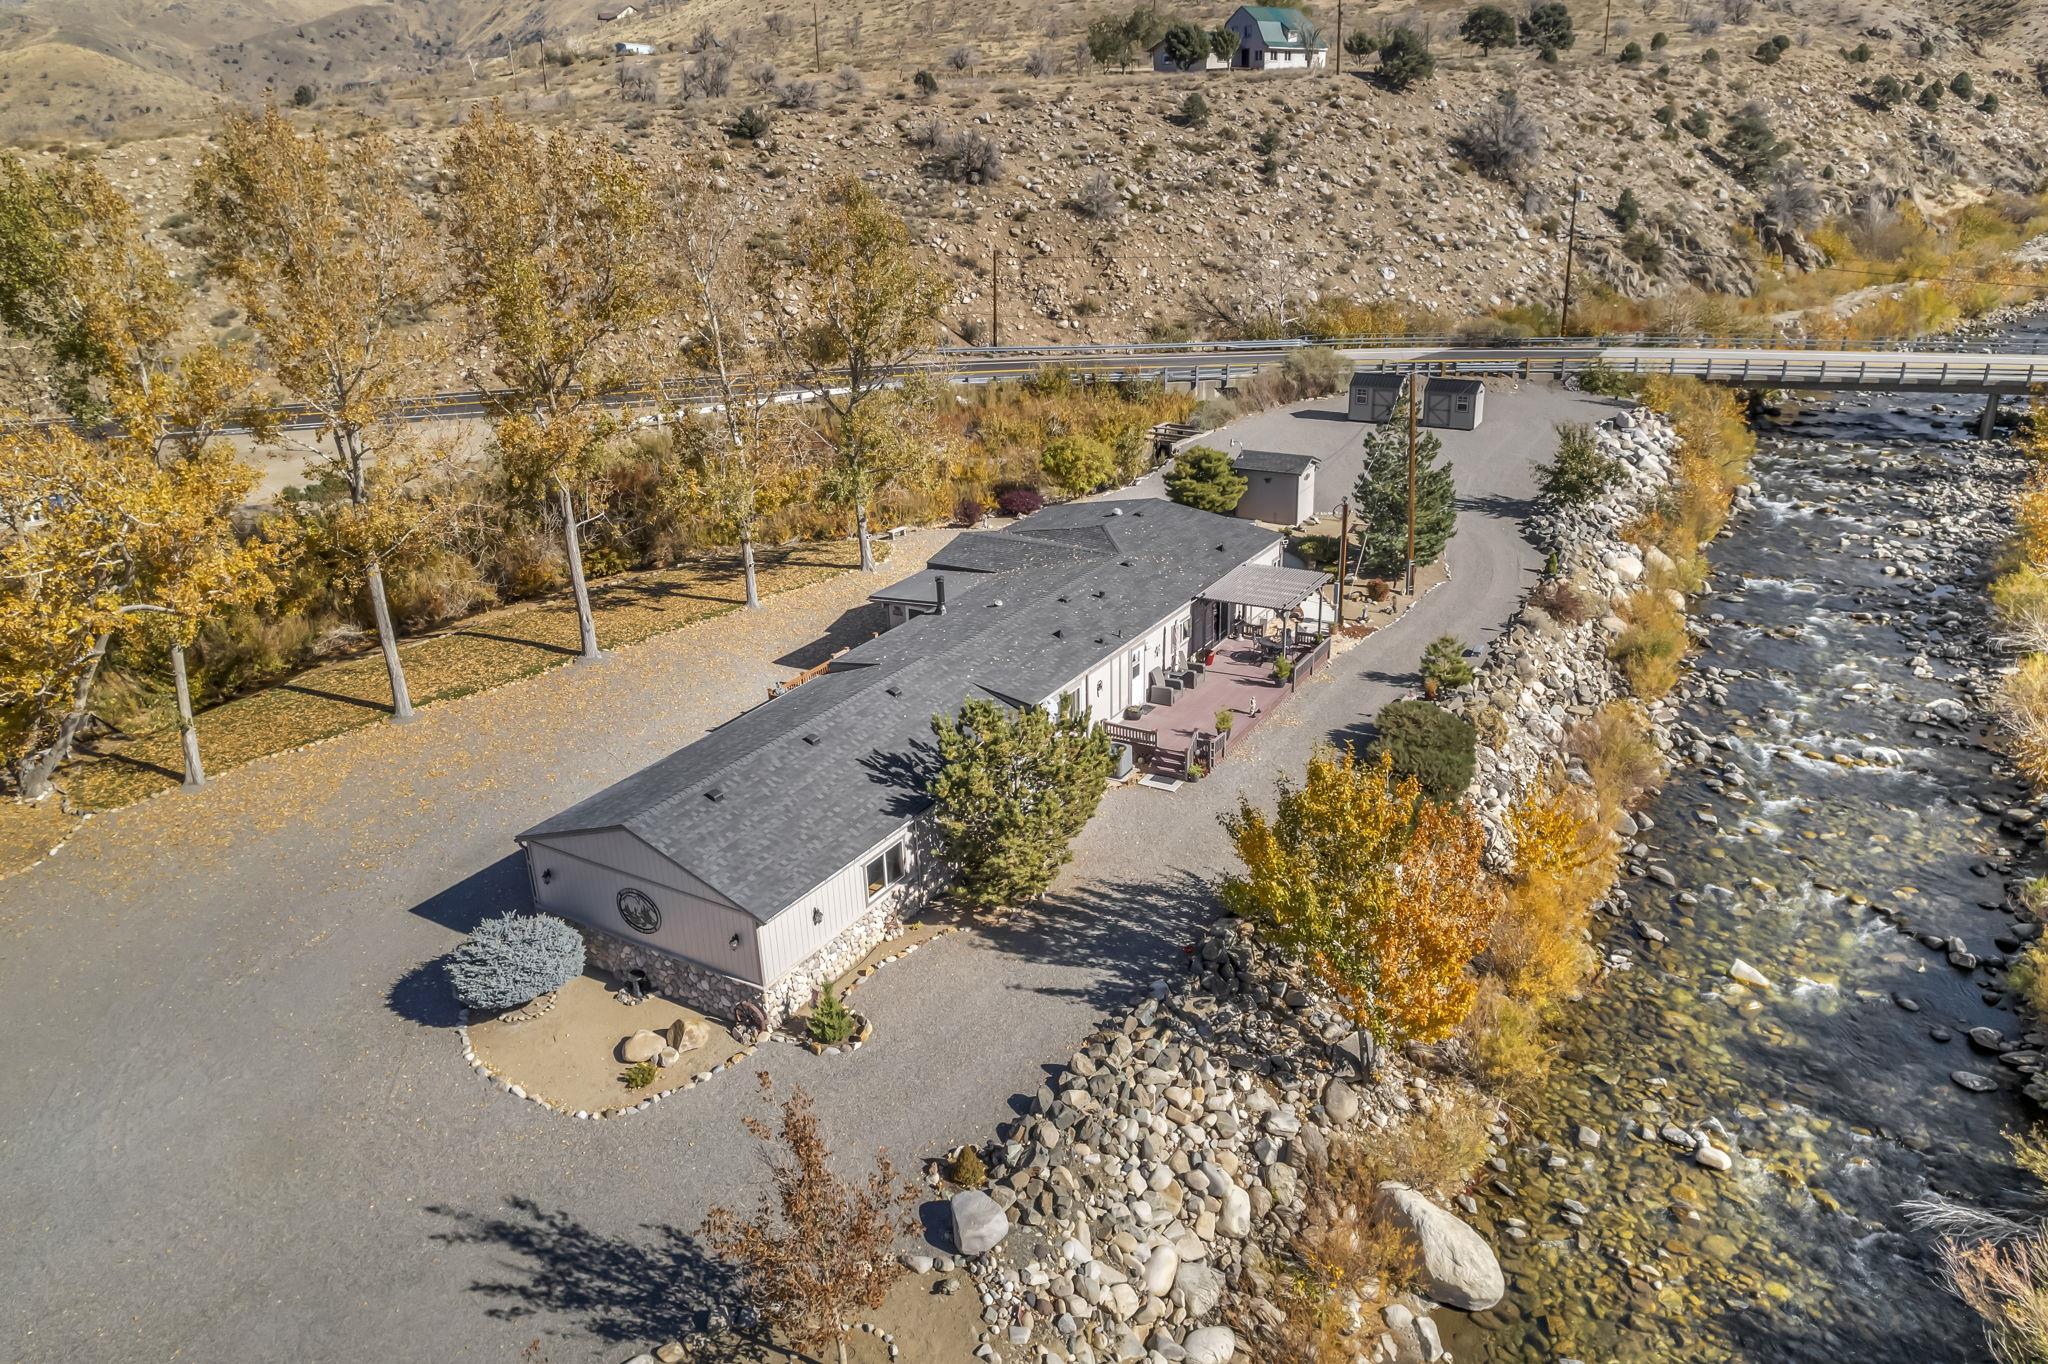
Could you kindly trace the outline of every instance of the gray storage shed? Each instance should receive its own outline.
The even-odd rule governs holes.
[[[1424,387],[1420,420],[1423,426],[1460,430],[1475,430],[1482,423],[1485,388],[1483,381],[1476,379],[1441,377],[1432,377]]]
[[[1385,424],[1394,417],[1400,398],[1405,375],[1397,371],[1385,370],[1358,370],[1350,377],[1348,419]]]
[[[1281,526],[1296,526],[1314,515],[1315,475],[1319,459],[1309,455],[1245,449],[1234,458],[1233,467],[1246,479],[1247,487],[1233,514],[1238,517]]]

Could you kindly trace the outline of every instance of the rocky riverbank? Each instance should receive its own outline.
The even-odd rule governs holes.
[[[1593,924],[1605,969],[1556,1027],[1562,1054],[1543,1090],[1521,1102],[1514,1143],[1481,1197],[1480,1230],[1516,1219],[1535,1228],[1529,1241],[1501,1245],[1509,1296],[1446,1338],[1463,1359],[1917,1360],[1979,1357],[1978,1326],[1943,1287],[1930,1243],[1900,1208],[1930,1195],[2010,1208],[2017,1181],[2000,1132],[2023,1120],[2020,1091],[2039,1089],[2043,1034],[2012,1013],[2004,962],[2038,930],[2016,899],[2039,857],[2043,811],[2000,754],[1986,708],[2006,659],[1987,612],[1981,579],[2007,528],[2006,499],[2022,469],[2009,446],[1968,435],[1974,414],[1937,399],[1847,397],[1774,412],[1692,627],[1702,651],[1656,717],[1673,767],[1652,807],[1656,846],[1632,845],[1622,886]],[[1602,1136],[1593,1150],[1576,1146],[1581,1126]]]

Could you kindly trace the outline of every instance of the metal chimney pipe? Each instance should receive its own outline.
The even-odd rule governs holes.
[[[946,609],[946,582],[943,574],[937,574],[934,579],[936,614],[944,614]]]

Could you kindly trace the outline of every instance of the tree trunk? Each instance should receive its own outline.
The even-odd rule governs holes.
[[[72,706],[60,724],[51,744],[28,759],[16,764],[17,783],[23,800],[39,801],[49,794],[54,773],[69,756],[77,733],[86,718],[89,695],[111,638],[110,633],[102,633],[95,641],[87,663],[74,684]]]
[[[594,662],[600,659],[588,591],[583,569],[578,528],[571,490],[566,482],[557,480],[564,523],[564,532],[568,563],[578,620],[580,643],[579,662]]]
[[[170,653],[184,764],[183,786],[189,790],[204,786],[205,778],[191,704],[184,648],[183,644],[172,644]]]
[[[749,609],[758,609],[761,605],[758,588],[754,543],[750,533],[743,533],[741,537],[746,604]]]
[[[386,668],[392,696],[392,722],[405,723],[413,719],[414,713],[398,648],[397,634],[389,610],[380,562],[372,558],[366,566],[366,586]]]
[[[862,502],[856,506],[856,524],[859,547],[860,567],[863,572],[875,572],[875,563],[872,552],[866,503]]]

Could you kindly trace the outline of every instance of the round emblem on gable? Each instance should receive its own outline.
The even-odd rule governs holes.
[[[660,911],[654,901],[645,893],[637,889],[628,888],[619,892],[616,902],[618,911],[625,923],[639,933],[651,935],[658,929],[660,922]]]

